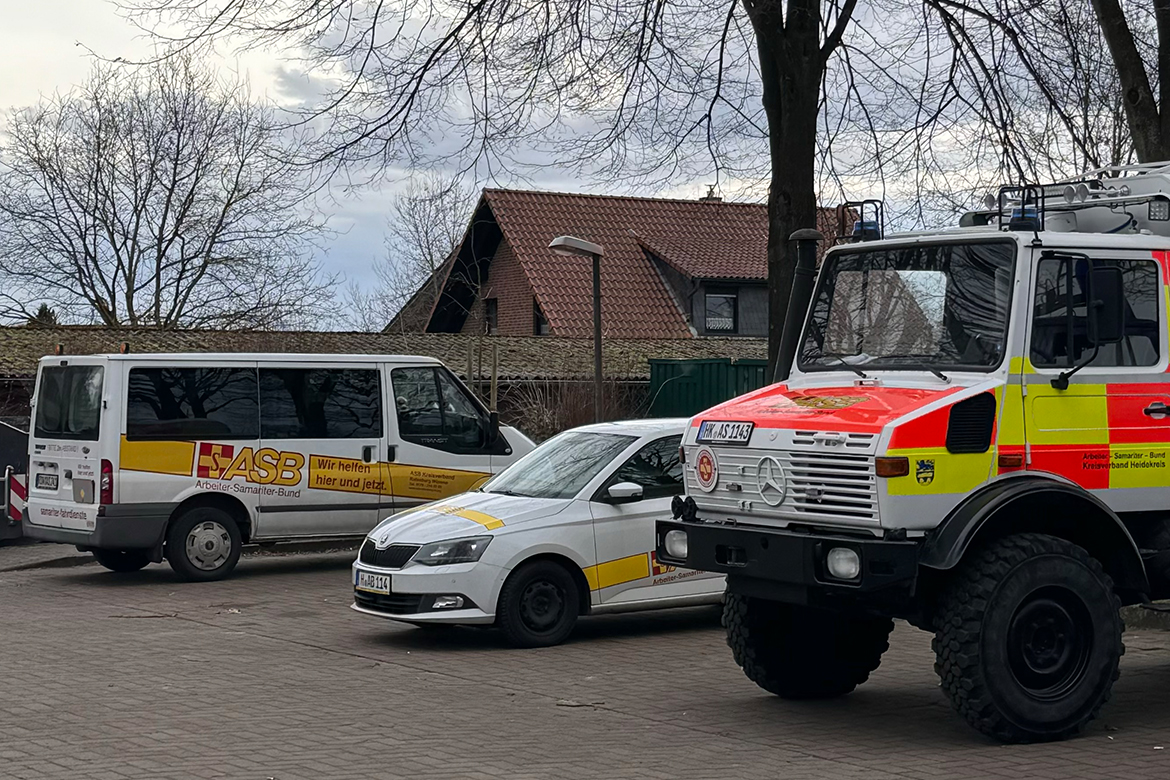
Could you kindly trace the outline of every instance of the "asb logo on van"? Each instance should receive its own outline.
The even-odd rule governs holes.
[[[230,480],[240,477],[251,483],[287,486],[296,485],[301,481],[301,471],[305,464],[305,457],[301,453],[264,448],[255,451],[250,447],[241,447],[238,452],[233,445],[209,443],[200,443],[196,465],[196,476],[200,478],[223,480]]]

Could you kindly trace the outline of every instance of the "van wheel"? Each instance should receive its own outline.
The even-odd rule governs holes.
[[[997,540],[968,556],[944,596],[936,617],[935,668],[955,709],[979,731],[1004,742],[1030,742],[1063,739],[1078,733],[1108,701],[1123,652],[1120,602],[1102,565],[1081,547],[1051,535],[1024,533]]]
[[[136,549],[126,550],[94,549],[92,553],[99,564],[112,571],[122,573],[132,573],[140,570],[150,563],[149,551]]]
[[[182,578],[189,581],[210,581],[224,578],[232,572],[238,563],[242,547],[242,538],[236,522],[228,513],[213,507],[197,507],[184,513],[172,522],[166,537],[166,557],[173,570]]]
[[[577,620],[579,608],[578,588],[572,576],[562,565],[549,561],[543,560],[522,565],[510,575],[502,588],[497,606],[496,624],[511,644],[518,647],[540,647],[556,645],[564,641],[571,632]]]

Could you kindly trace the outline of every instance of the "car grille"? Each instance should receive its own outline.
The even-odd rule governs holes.
[[[775,451],[720,448],[716,451],[719,474],[717,487],[708,494],[699,489],[692,467],[687,469],[687,492],[695,498],[701,513],[727,518],[735,517],[743,520],[774,518],[800,522],[831,521],[848,524],[870,524],[878,521],[877,485],[873,458],[866,453],[830,453],[814,451]],[[770,506],[761,494],[757,480],[757,466],[765,457],[775,457],[784,469],[787,494],[778,506]]]
[[[378,594],[355,590],[354,595],[355,603],[359,606],[390,614],[415,614],[421,611],[421,606],[424,595],[418,594]]]
[[[359,551],[359,561],[364,564],[387,569],[400,569],[409,561],[420,548],[420,545],[409,545],[393,544],[384,549],[378,549],[372,540],[367,539]]]

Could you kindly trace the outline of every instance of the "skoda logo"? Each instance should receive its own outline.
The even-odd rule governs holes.
[[[765,457],[758,462],[757,469],[757,487],[762,498],[769,506],[779,506],[784,500],[787,488],[786,476],[782,464],[774,457]]]

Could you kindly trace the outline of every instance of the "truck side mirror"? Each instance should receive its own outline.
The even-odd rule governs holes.
[[[1088,296],[1089,300],[1087,308],[1087,336],[1089,344],[1096,346],[1121,342],[1124,337],[1125,313],[1125,300],[1121,268],[1114,266],[1094,266],[1091,270]]]

